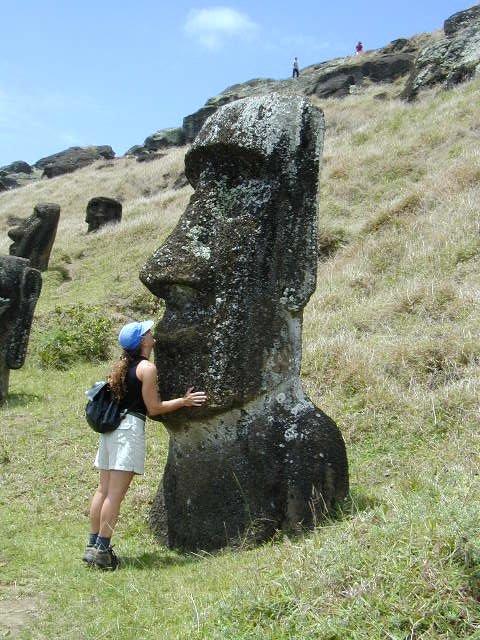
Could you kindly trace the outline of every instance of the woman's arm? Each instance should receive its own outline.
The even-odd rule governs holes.
[[[149,416],[156,416],[172,412],[184,407],[201,406],[206,400],[206,394],[203,392],[192,392],[193,387],[188,389],[184,397],[165,401],[162,401],[159,395],[157,385],[157,370],[155,365],[151,362],[143,361],[137,369],[137,376],[142,382],[142,396]]]

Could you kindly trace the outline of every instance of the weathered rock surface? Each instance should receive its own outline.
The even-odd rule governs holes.
[[[11,255],[28,259],[32,268],[44,271],[48,268],[48,264],[51,251],[55,238],[60,215],[60,205],[53,203],[40,203],[35,206],[33,214],[29,217],[23,220],[15,219],[13,228],[8,231],[8,237],[14,241],[8,250]]]
[[[43,176],[51,178],[64,174],[69,173],[86,166],[100,159],[112,159],[116,156],[113,150],[109,145],[101,145],[103,146],[76,147],[72,147],[68,149],[41,159],[36,162],[34,166],[43,170]]]
[[[420,51],[402,96],[409,100],[413,100],[422,88],[440,85],[447,89],[461,82],[471,78],[480,70],[480,6],[478,5],[467,10],[457,13],[446,20],[444,24],[444,36],[428,45]]]
[[[37,270],[30,267],[29,261],[23,258],[12,256],[0,256],[0,403],[4,402],[8,394],[9,376],[10,369],[20,369],[24,364],[34,310],[40,293],[42,284],[41,273]]]
[[[161,150],[173,147],[185,145],[185,137],[182,127],[178,128],[172,128],[162,129],[147,137],[142,145],[135,145],[125,152],[125,156],[136,156],[138,161],[146,161],[155,159],[162,156],[155,153]]]
[[[150,151],[156,151],[174,146],[182,146],[185,142],[182,128],[168,128],[160,130],[149,136],[144,140],[144,147]]]
[[[347,461],[344,443],[336,424],[310,401],[302,388],[300,377],[302,320],[303,309],[316,286],[317,187],[324,128],[323,114],[302,97],[273,95],[236,101],[222,107],[206,122],[186,158],[186,175],[195,191],[186,210],[170,237],[151,257],[141,272],[141,281],[157,296],[166,300],[166,311],[156,330],[156,357],[161,395],[165,399],[181,396],[189,386],[207,390],[209,405],[166,415],[162,418],[170,433],[168,461],[151,515],[151,524],[159,536],[166,531],[169,546],[190,549],[216,549],[244,537],[265,541],[277,530],[311,526],[331,507],[346,496],[348,485]]]
[[[454,14],[445,20],[444,25],[444,33],[449,37],[479,21],[480,19],[480,4],[476,4],[476,5],[466,10],[461,11]]]
[[[8,165],[0,167],[0,175],[4,173],[6,174],[13,173],[22,173],[31,174],[33,170],[31,166],[27,163],[23,161],[19,160],[13,162]]]
[[[22,186],[40,178],[40,172],[36,171],[27,163],[23,161],[15,161],[7,165],[0,167],[0,191],[4,191]]]
[[[86,221],[88,225],[88,232],[95,231],[107,224],[120,222],[122,217],[122,204],[118,201],[112,198],[104,197],[93,197],[87,204],[85,223]]]

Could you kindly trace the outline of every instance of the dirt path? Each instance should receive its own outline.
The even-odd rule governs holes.
[[[0,583],[0,638],[16,638],[24,627],[31,624],[39,612],[40,597],[25,596],[15,585],[6,585]]]

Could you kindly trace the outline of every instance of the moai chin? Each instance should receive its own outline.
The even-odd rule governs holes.
[[[279,530],[311,526],[348,492],[347,460],[344,442],[336,424],[309,400],[300,382],[302,312],[316,286],[317,254],[317,194],[320,156],[323,144],[324,125],[323,114],[302,97],[272,95],[244,99],[225,105],[208,119],[185,158],[186,174],[195,191],[177,226],[163,245],[153,254],[141,271],[140,280],[157,296],[166,300],[166,311],[156,330],[155,358],[159,373],[159,387],[163,400],[181,396],[190,385],[207,392],[209,400],[203,408],[184,409],[161,417],[171,436],[166,470],[150,515],[153,529],[174,548],[213,550],[248,537],[261,542]]]
[[[40,271],[30,267],[29,261],[23,258],[11,256],[0,256],[0,382],[0,405],[4,402],[8,394],[9,376],[10,369],[20,369],[24,364],[34,310],[41,290],[42,280]]]
[[[31,267],[43,271],[47,270],[52,247],[55,239],[60,215],[60,205],[53,203],[40,203],[35,206],[33,213],[30,217],[22,220],[16,220],[16,224],[8,232],[8,237],[14,241],[10,246],[9,251],[10,255],[29,259]]]

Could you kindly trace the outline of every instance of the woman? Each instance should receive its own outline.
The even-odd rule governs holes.
[[[123,349],[123,353],[120,359],[114,366],[108,380],[113,394],[120,404],[121,409],[127,409],[127,414],[115,431],[100,435],[100,443],[94,464],[100,471],[99,485],[92,499],[90,511],[90,537],[82,559],[89,564],[104,569],[114,570],[118,565],[118,560],[109,544],[117,521],[121,503],[135,474],[144,474],[145,446],[144,428],[146,415],[153,417],[172,412],[184,407],[201,406],[206,400],[205,392],[193,392],[193,387],[189,388],[184,397],[162,402],[157,389],[157,367],[149,360],[155,341],[151,330],[153,321],[131,322],[122,328],[119,335],[119,342]]]

